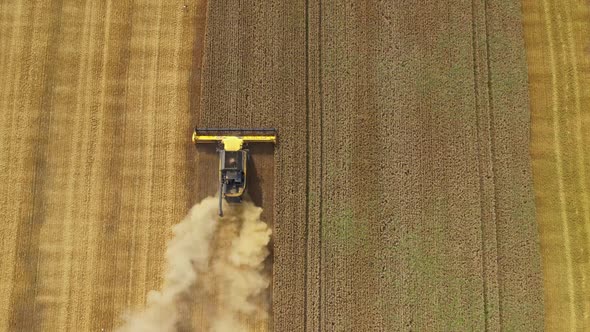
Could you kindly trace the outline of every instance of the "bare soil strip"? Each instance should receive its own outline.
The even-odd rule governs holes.
[[[590,330],[590,265],[587,258],[590,247],[590,147],[590,114],[587,108],[590,102],[590,3],[579,1],[536,1],[524,0],[523,4],[525,33],[529,68],[529,83],[532,100],[532,140],[531,144],[537,215],[540,230],[543,262],[545,299],[546,305],[545,326],[547,330]]]

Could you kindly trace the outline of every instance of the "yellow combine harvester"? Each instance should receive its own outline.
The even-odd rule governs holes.
[[[219,215],[223,217],[222,204],[223,197],[229,203],[241,203],[243,194],[245,193],[246,187],[247,165],[250,158],[249,150],[244,147],[249,143],[276,143],[276,129],[239,129],[217,128],[195,128],[192,138],[194,144],[203,143],[218,143],[217,150],[219,154],[219,173],[220,179]],[[241,135],[225,135],[230,133],[239,134]]]

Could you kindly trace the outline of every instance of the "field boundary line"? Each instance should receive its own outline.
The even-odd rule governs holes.
[[[305,227],[305,247],[306,253],[304,259],[304,311],[304,330],[307,330],[308,320],[308,312],[309,308],[308,301],[308,291],[309,258],[310,252],[309,244],[310,202],[310,145],[310,112],[309,89],[309,72],[310,68],[309,63],[309,0],[305,0],[305,94],[306,116],[306,188]]]
[[[495,157],[495,141],[492,90],[489,35],[488,4],[486,0],[472,0],[472,37],[473,57],[474,93],[476,112],[476,128],[479,183],[481,247],[482,252],[481,263],[483,296],[484,330],[500,329],[502,325],[500,301],[497,217],[497,191]],[[491,317],[497,317],[494,324]]]
[[[323,184],[324,145],[323,140],[323,112],[322,61],[322,3],[318,0],[305,0],[305,61],[306,127],[307,131],[306,142],[307,153],[306,158],[306,216],[305,243],[306,247],[305,266],[306,275],[304,276],[305,290],[305,297],[304,330],[322,330],[322,323],[323,311],[322,300],[323,296],[322,291],[322,263],[323,257],[322,252]]]
[[[485,28],[486,41],[485,44],[486,48],[487,74],[488,101],[489,103],[489,119],[490,153],[492,177],[493,199],[492,210],[494,222],[495,234],[495,246],[496,253],[495,257],[496,265],[496,271],[498,307],[498,328],[502,330],[502,312],[501,303],[502,293],[500,283],[501,283],[499,255],[498,252],[499,240],[497,228],[497,221],[496,212],[498,208],[497,203],[498,202],[497,181],[496,175],[497,171],[495,163],[496,156],[496,152],[495,148],[496,142],[494,120],[494,102],[492,84],[492,75],[490,55],[489,29],[488,8],[489,0],[484,0]]]
[[[472,14],[472,42],[473,64],[474,86],[474,96],[475,104],[477,145],[478,157],[479,188],[478,193],[479,193],[481,242],[482,258],[481,256],[482,270],[483,294],[484,314],[485,312],[488,304],[487,295],[487,280],[485,258],[486,253],[485,248],[485,231],[483,223],[484,214],[483,197],[484,196],[483,189],[484,185],[482,176],[483,174],[483,168],[481,154],[482,146],[481,137],[480,139],[481,131],[480,106],[479,85],[478,78],[479,80],[477,53],[478,49],[477,38],[477,22],[475,6],[475,0],[471,0]],[[488,327],[488,319],[487,314],[484,315],[484,330],[487,331]]]

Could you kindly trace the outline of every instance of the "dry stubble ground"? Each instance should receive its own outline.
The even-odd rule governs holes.
[[[192,3],[185,9],[181,4],[159,1],[65,1],[4,1],[0,3],[0,130],[2,137],[0,160],[1,243],[0,302],[0,330],[91,331],[111,330],[124,310],[143,306],[147,290],[160,288],[165,247],[172,225],[180,220],[195,201],[191,168],[195,151],[188,146],[192,116],[189,107],[197,21],[200,8]]]
[[[515,0],[497,8],[480,0],[469,3],[402,1],[391,4],[371,0],[361,5],[354,2],[215,2],[208,5],[202,92],[199,56],[204,3],[186,4],[153,1],[80,2],[2,2],[0,11],[0,76],[2,150],[0,202],[2,207],[2,268],[0,275],[0,330],[110,330],[124,309],[142,307],[147,290],[160,288],[164,250],[170,229],[197,199],[215,191],[215,155],[204,150],[196,155],[188,140],[192,126],[277,127],[280,135],[277,149],[257,152],[253,197],[265,208],[265,216],[273,225],[273,320],[268,324],[252,321],[252,330],[417,330],[430,328],[539,330],[543,320],[542,294],[528,154],[528,104],[519,5]],[[193,319],[204,324],[197,307]]]
[[[564,1],[538,1],[524,0],[523,4],[525,32],[528,58],[532,116],[532,151],[534,182],[543,261],[545,301],[546,305],[545,326],[547,330],[590,330],[590,264],[588,260],[590,247],[590,156],[590,71],[590,2],[570,0]]]

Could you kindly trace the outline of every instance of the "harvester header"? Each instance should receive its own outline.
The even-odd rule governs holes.
[[[200,143],[221,143],[226,151],[237,151],[242,149],[243,143],[258,142],[265,143],[276,143],[276,129],[269,129],[257,128],[253,129],[229,128],[195,128],[192,139],[195,144]]]

